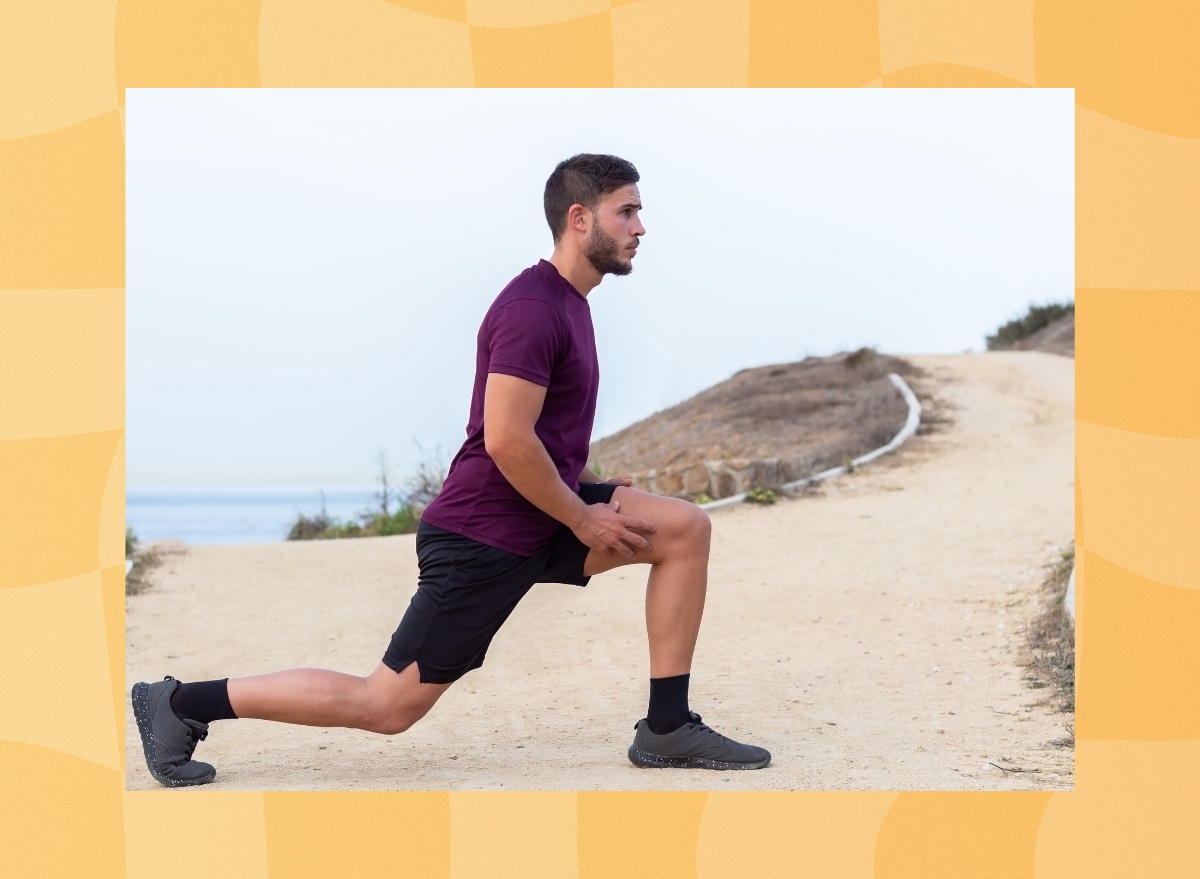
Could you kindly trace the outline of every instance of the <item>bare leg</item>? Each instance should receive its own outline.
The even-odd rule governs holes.
[[[327,670],[302,668],[228,680],[228,690],[231,706],[239,718],[253,718],[316,726],[356,728],[386,734],[396,734],[406,730],[429,711],[451,684],[420,683],[417,663],[412,663],[398,674],[381,662],[369,676],[363,677]]]
[[[585,560],[584,574],[593,575],[627,564],[649,563],[652,567],[648,578],[645,609],[650,658],[650,678],[661,678],[689,673],[704,608],[712,526],[705,511],[686,501],[658,496],[623,486],[616,489],[613,498],[619,505],[618,512],[653,522],[657,528],[656,533],[647,536],[651,543],[650,551],[639,550],[632,561],[618,554],[604,555],[590,550]]]
[[[686,553],[652,566],[648,579],[645,606],[645,612],[650,658],[650,678],[661,678],[689,673],[703,613],[707,584],[708,545],[706,534],[702,553],[697,549],[695,558]]]

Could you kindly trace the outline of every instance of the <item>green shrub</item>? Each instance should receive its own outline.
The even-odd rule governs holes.
[[[345,521],[320,514],[314,516],[298,515],[287,536],[287,540],[332,539],[395,535],[415,532],[420,520],[419,510],[410,503],[405,503],[386,515],[380,512],[366,512],[360,515],[360,521]]]
[[[365,510],[358,515],[358,521],[343,521],[327,514],[322,491],[320,512],[312,517],[299,512],[287,535],[288,540],[332,539],[395,535],[416,532],[421,512],[438,494],[445,478],[447,468],[439,447],[429,454],[418,444],[423,457],[417,471],[399,490],[393,483],[385,454],[381,451],[377,458],[379,491],[375,494],[380,506],[373,510]]]
[[[749,503],[754,503],[766,505],[774,504],[778,498],[773,490],[765,488],[754,488],[746,492],[745,501]]]
[[[694,500],[694,504],[701,505],[711,503],[714,499],[705,492],[700,492]]]
[[[863,347],[848,355],[845,360],[845,365],[850,368],[856,368],[864,364],[870,363],[876,359],[877,353],[874,349],[867,347]]]
[[[995,334],[986,337],[987,350],[1001,350],[1011,348],[1014,344],[1074,311],[1074,302],[1031,305],[1027,313],[1002,325]]]
[[[325,537],[327,532],[334,523],[322,514],[310,517],[300,512],[288,533],[286,540],[296,540],[319,539]]]
[[[127,526],[125,532],[125,557],[127,558],[133,554],[139,543],[139,539],[131,526]]]
[[[403,503],[395,512],[385,516],[377,514],[373,515],[372,521],[367,527],[374,531],[375,536],[411,533],[415,532],[420,519],[419,512],[411,503]]]

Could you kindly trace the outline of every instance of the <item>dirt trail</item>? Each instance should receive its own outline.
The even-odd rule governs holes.
[[[625,568],[597,577],[588,588],[536,586],[495,640],[484,667],[462,679],[421,723],[400,737],[249,721],[217,722],[196,755],[218,766],[217,788],[236,789],[1070,789],[1073,785],[1073,751],[1049,743],[1066,735],[1067,716],[1038,703],[1046,690],[1030,690],[1016,659],[1044,569],[1073,538],[1073,360],[1049,354],[1009,352],[906,358],[929,373],[915,389],[946,404],[953,423],[807,498],[716,512],[708,604],[693,671],[692,704],[715,728],[772,750],[774,765],[758,772],[655,771],[634,769],[624,756],[648,693],[642,607],[645,568]],[[154,680],[167,673],[188,681],[307,665],[365,673],[376,665],[416,583],[413,536],[391,538],[190,549],[154,572],[155,587],[128,600],[128,680]],[[127,713],[128,788],[157,788],[143,762],[131,711]],[[987,763],[1039,772],[1007,773]]]

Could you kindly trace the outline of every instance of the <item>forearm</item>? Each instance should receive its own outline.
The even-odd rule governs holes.
[[[586,466],[585,466],[580,473],[577,480],[581,483],[599,483],[603,482],[602,478],[593,472]]]
[[[586,505],[561,478],[545,447],[531,430],[528,435],[508,443],[490,454],[502,474],[524,498],[548,515],[574,529],[579,527],[585,517]]]

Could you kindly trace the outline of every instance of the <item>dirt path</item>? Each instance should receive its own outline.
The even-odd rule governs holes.
[[[954,423],[804,499],[716,512],[708,605],[693,672],[692,705],[717,729],[770,748],[774,765],[757,772],[653,771],[631,767],[624,755],[648,694],[642,608],[645,569],[627,568],[595,578],[588,588],[536,586],[496,639],[484,667],[459,681],[426,719],[402,736],[384,738],[360,731],[296,727],[259,721],[217,722],[196,755],[218,766],[217,786],[227,789],[1065,789],[1073,787],[1073,752],[1053,746],[1070,718],[1041,704],[1014,661],[1044,570],[1073,539],[1073,361],[1056,355],[1024,352],[907,358],[930,374],[916,389],[947,404]],[[312,665],[365,673],[375,666],[416,584],[413,536],[391,538],[190,549],[157,569],[154,588],[129,598],[127,672],[130,684],[171,674],[187,681]],[[157,788],[144,766],[131,711],[126,717],[130,789]],[[1008,774],[987,763],[1041,771]]]

